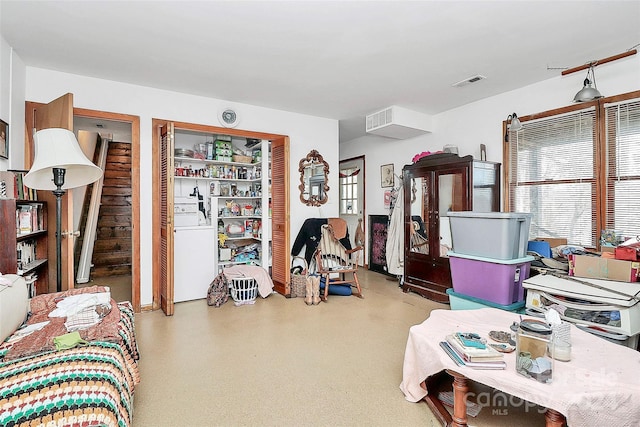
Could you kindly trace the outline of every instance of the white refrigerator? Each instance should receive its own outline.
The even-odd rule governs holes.
[[[209,286],[216,276],[215,261],[217,242],[217,228],[210,226],[195,226],[191,227],[175,227],[174,235],[174,303],[206,298]]]

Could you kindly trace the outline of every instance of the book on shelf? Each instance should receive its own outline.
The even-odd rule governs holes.
[[[31,208],[24,206],[20,208],[18,216],[19,220],[19,230],[20,234],[29,233],[33,232],[32,215]]]
[[[30,203],[28,204],[20,205],[16,210],[16,230],[18,234],[23,234],[35,232],[43,230],[45,226],[44,221],[44,215],[43,208],[41,203]]]
[[[443,341],[439,343],[441,347],[454,362],[458,366],[466,366],[475,369],[487,369],[502,370],[506,369],[506,362],[503,360],[498,361],[494,361],[474,362],[465,360],[459,353],[455,351],[448,341]]]
[[[23,182],[23,177],[29,172],[26,170],[8,170],[6,171],[0,171],[0,194],[0,198],[16,199],[21,200],[37,200],[37,190],[25,186]]]
[[[36,294],[36,282],[38,278],[37,274],[33,273],[32,273],[25,276],[24,277],[28,290],[29,298],[33,298]]]
[[[37,242],[31,238],[27,240],[17,242],[16,248],[17,256],[17,274],[21,275],[30,268],[31,263],[37,260],[36,253]]]
[[[458,333],[447,335],[446,340],[449,344],[465,361],[472,362],[486,362],[501,361],[504,359],[504,355],[493,348],[484,344],[482,348],[474,344],[470,346],[463,341],[464,334]]]

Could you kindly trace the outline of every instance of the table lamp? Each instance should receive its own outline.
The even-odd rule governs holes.
[[[56,197],[56,254],[57,282],[56,287],[58,293],[62,290],[61,235],[61,223],[62,197],[68,189],[84,186],[94,182],[102,177],[103,171],[85,156],[73,132],[60,128],[51,128],[37,131],[34,136],[35,156],[33,164],[29,172],[23,178],[24,186],[39,190],[51,190]]]

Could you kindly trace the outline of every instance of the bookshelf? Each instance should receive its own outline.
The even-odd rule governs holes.
[[[6,198],[8,199],[0,199],[0,273],[5,274],[17,274],[23,276],[29,286],[30,296],[48,292],[47,247],[48,232],[47,227],[47,204],[43,201]]]

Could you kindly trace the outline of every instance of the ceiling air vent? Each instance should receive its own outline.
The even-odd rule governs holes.
[[[456,83],[452,84],[453,87],[461,87],[465,86],[469,84],[475,83],[481,80],[486,79],[486,77],[482,75],[474,75]]]
[[[415,137],[431,131],[432,124],[432,120],[431,116],[420,113],[397,106],[391,106],[366,116],[366,132],[373,134],[396,139],[405,139]]]

